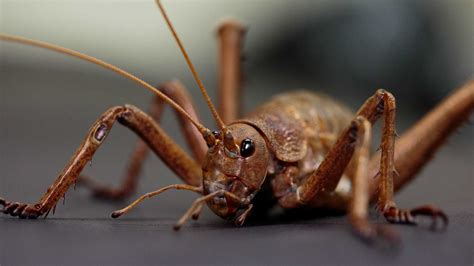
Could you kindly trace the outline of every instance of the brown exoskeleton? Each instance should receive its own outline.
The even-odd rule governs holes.
[[[395,97],[385,90],[379,90],[363,104],[355,115],[340,104],[328,97],[308,92],[296,92],[279,95],[239,120],[238,98],[240,87],[240,53],[244,28],[234,21],[227,21],[219,27],[220,50],[220,64],[219,115],[212,104],[184,48],[159,1],[157,2],[209,106],[219,128],[213,132],[200,124],[190,98],[182,85],[175,81],[155,88],[136,77],[114,66],[89,56],[67,49],[45,43],[8,35],[0,35],[0,39],[42,47],[75,56],[110,69],[136,82],[158,95],[149,115],[133,106],[127,105],[110,108],[94,123],[85,139],[70,161],[53,184],[36,204],[26,204],[0,199],[4,213],[23,218],[35,218],[48,215],[74,182],[80,181],[91,188],[96,195],[106,198],[125,198],[134,191],[142,163],[150,147],[186,184],[171,185],[144,195],[125,208],[114,212],[112,216],[116,218],[129,211],[142,201],[170,189],[190,190],[202,194],[174,227],[179,229],[189,217],[197,218],[205,202],[219,216],[242,226],[254,206],[260,205],[263,190],[270,189],[273,202],[287,209],[304,208],[327,208],[347,211],[355,232],[364,238],[393,237],[390,232],[368,222],[367,211],[370,202],[374,203],[389,222],[415,224],[417,215],[427,215],[435,221],[440,219],[447,225],[447,217],[439,208],[427,205],[413,209],[401,210],[394,203],[393,194],[411,180],[448,136],[468,118],[474,107],[474,82],[471,81],[456,91],[395,142]],[[90,178],[79,175],[103,142],[115,121],[133,130],[142,140],[135,149],[126,178],[121,187],[115,189],[98,185]],[[187,155],[161,128],[156,121],[160,116],[164,102],[176,109],[194,159]],[[370,154],[371,129],[373,123],[383,116],[381,151]]]

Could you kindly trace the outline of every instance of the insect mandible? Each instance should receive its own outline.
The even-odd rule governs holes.
[[[235,21],[226,21],[219,26],[220,56],[219,113],[214,107],[187,53],[160,2],[156,1],[218,125],[218,130],[212,131],[200,124],[190,98],[183,85],[178,82],[170,82],[156,88],[127,72],[100,60],[62,47],[10,35],[0,35],[1,40],[33,45],[71,55],[105,67],[138,83],[156,94],[156,100],[149,115],[130,104],[111,108],[94,123],[84,141],[55,181],[36,204],[27,204],[0,199],[4,213],[23,218],[35,218],[48,215],[73,184],[79,180],[103,198],[126,198],[133,192],[141,165],[148,149],[152,150],[186,183],[167,186],[144,195],[125,208],[111,213],[116,218],[128,212],[144,200],[171,189],[191,190],[201,195],[175,225],[177,230],[191,217],[197,219],[205,203],[216,215],[242,226],[253,208],[264,201],[261,190],[270,190],[272,203],[287,209],[309,209],[326,208],[347,211],[351,223],[358,236],[370,240],[380,237],[393,240],[397,237],[384,226],[371,224],[368,219],[368,207],[372,202],[390,223],[416,224],[418,215],[427,216],[446,225],[448,220],[444,212],[435,206],[425,205],[412,209],[398,209],[392,195],[411,180],[448,136],[468,118],[474,107],[474,81],[469,82],[457,90],[397,140],[395,129],[396,104],[394,96],[385,90],[377,90],[354,115],[342,105],[326,96],[303,91],[278,95],[243,118],[239,118],[238,94],[241,86],[240,56],[245,29]],[[133,131],[143,140],[133,155],[125,186],[115,189],[99,186],[88,177],[79,175],[104,141],[116,120]],[[179,115],[184,134],[193,154],[189,156],[163,131],[156,121],[160,116],[164,102],[173,107]],[[370,148],[372,124],[383,117],[381,150],[371,155]]]

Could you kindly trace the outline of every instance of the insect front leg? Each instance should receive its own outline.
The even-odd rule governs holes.
[[[340,136],[316,171],[309,177],[303,185],[298,188],[296,196],[294,200],[296,204],[302,204],[312,207],[321,207],[333,209],[341,209],[348,206],[349,219],[356,234],[366,240],[371,241],[379,237],[395,242],[397,236],[390,230],[386,227],[371,224],[368,220],[368,214],[369,194],[367,178],[367,169],[368,167],[372,125],[368,119],[359,115],[351,123],[351,124]],[[334,191],[346,167],[351,161],[355,166],[354,175],[352,179],[352,192],[348,199],[345,193]]]
[[[341,134],[327,153],[324,159],[315,171],[296,189],[296,193],[289,193],[279,199],[279,204],[285,208],[296,208],[300,206],[322,207],[340,209],[346,209],[347,201],[347,197],[341,193],[336,193],[335,190],[346,168],[353,156],[358,136],[358,129],[360,123],[356,117],[351,123]]]
[[[369,98],[359,110],[358,115],[364,116],[373,124],[378,118],[383,117],[381,148],[379,162],[379,170],[375,175],[378,184],[377,189],[377,208],[385,217],[389,222],[396,223],[416,224],[414,216],[419,215],[425,215],[431,218],[434,224],[440,217],[446,226],[448,218],[443,211],[433,206],[424,206],[410,210],[403,210],[398,208],[395,203],[393,198],[394,188],[394,175],[399,174],[395,168],[395,162],[394,158],[396,133],[395,128],[395,122],[396,106],[395,99],[392,94],[384,90],[378,90],[375,95]],[[368,180],[373,179],[369,173]],[[371,194],[369,190],[368,194]]]
[[[115,188],[110,186],[101,184],[90,177],[81,175],[78,181],[92,190],[94,195],[100,198],[119,200],[125,199],[132,195],[136,188],[141,170],[144,162],[149,152],[149,148],[146,142],[141,139],[139,139],[132,154],[129,162],[127,166],[123,180],[119,187]],[[199,131],[184,117],[179,112],[175,112],[188,145],[198,163],[201,163],[205,154],[207,147]],[[191,99],[185,87],[178,81],[170,81],[158,87],[159,90],[169,97],[179,105],[194,119],[199,120]],[[159,123],[163,111],[164,103],[160,97],[155,97],[152,102],[149,114],[153,119]]]
[[[435,220],[439,217],[447,221],[446,215],[440,210],[434,207],[423,206],[409,211],[404,211],[397,208],[393,200],[393,176],[396,172],[394,165],[395,121],[395,112],[396,108],[395,99],[392,94],[384,90],[378,90],[375,94],[366,101],[357,113],[358,116],[363,117],[371,124],[375,123],[380,117],[384,116],[384,122],[382,128],[382,136],[380,158],[380,167],[377,175],[378,189],[378,198],[377,205],[379,209],[390,222],[412,223],[414,214],[427,215],[431,217]],[[352,125],[341,134],[336,142],[326,155],[323,161],[311,176],[307,178],[304,182],[297,190],[296,195],[291,196],[286,200],[287,206],[310,205],[318,200],[318,196],[334,191],[342,175],[350,161],[354,152],[355,143],[357,139],[357,128],[352,121]],[[365,177],[368,183],[371,177],[370,175]],[[369,197],[370,192],[362,192]]]
[[[383,179],[378,177],[371,180],[371,193],[373,200],[378,200],[379,208],[385,209],[384,214],[389,222],[416,224],[414,216],[419,215],[427,215],[433,217],[439,217],[447,224],[447,218],[441,210],[433,206],[427,205],[410,210],[401,210],[396,208],[390,204],[387,205],[393,197],[393,193],[408,183],[433,156],[434,152],[443,144],[447,137],[465,122],[474,109],[474,80],[471,80],[453,93],[422,119],[405,133],[401,137],[397,142],[395,147],[394,162],[398,174],[394,176],[394,182],[387,182]],[[373,156],[370,163],[369,175],[375,175],[380,162],[385,156],[378,153]],[[389,188],[376,193],[378,187],[386,187]],[[437,220],[433,220],[433,227],[434,225]]]
[[[355,167],[355,171],[352,180],[352,191],[349,204],[348,215],[353,228],[356,234],[366,240],[373,241],[376,237],[381,236],[391,242],[397,242],[398,238],[399,237],[386,227],[372,224],[368,221],[368,209],[370,197],[369,190],[369,183],[367,182],[368,164],[369,166],[371,135],[372,125],[366,118],[359,116],[357,120],[357,136],[356,148],[353,160]]]
[[[384,118],[382,129],[382,135],[380,157],[380,171],[375,175],[378,179],[377,196],[377,208],[385,217],[390,223],[395,223],[416,224],[414,216],[419,215],[425,215],[430,217],[434,224],[440,217],[446,226],[448,219],[442,210],[433,206],[424,206],[410,210],[403,210],[398,208],[395,203],[393,198],[394,192],[394,175],[399,174],[395,168],[395,162],[394,158],[396,133],[395,128],[395,120],[396,106],[395,99],[392,94],[383,90],[379,90],[373,97],[369,98],[358,113],[368,118],[371,123],[374,123],[382,114]]]
[[[169,167],[187,184],[196,187],[200,186],[201,180],[201,167],[181,149],[159,126],[152,118],[136,107],[129,105],[110,108],[93,124],[86,137],[69,162],[55,181],[36,204],[27,204],[15,202],[10,202],[0,198],[0,204],[4,206],[3,211],[4,213],[23,218],[36,218],[42,215],[47,215],[55,207],[57,203],[65,194],[70,186],[76,182],[80,173],[86,165],[92,158],[97,149],[101,146],[114,123],[116,121],[129,128],[142,138],[150,147],[164,162]]]

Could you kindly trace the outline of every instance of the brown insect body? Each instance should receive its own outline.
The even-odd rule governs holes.
[[[205,195],[221,189],[225,189],[245,200],[250,202],[258,192],[266,179],[270,179],[273,195],[283,208],[293,208],[299,206],[286,204],[285,198],[294,194],[296,190],[323,160],[327,152],[343,129],[350,123],[353,114],[339,103],[324,95],[317,94],[307,91],[301,91],[278,95],[243,118],[229,125],[227,129],[239,144],[245,139],[251,139],[255,144],[255,153],[245,158],[226,149],[222,141],[209,149],[203,168],[203,184]],[[239,208],[240,202],[235,202],[230,198],[222,196],[217,196],[207,202],[211,209],[218,215],[226,219],[233,218]],[[340,180],[344,185],[338,190],[346,196],[349,190],[347,177]],[[225,199],[228,203],[221,202]]]

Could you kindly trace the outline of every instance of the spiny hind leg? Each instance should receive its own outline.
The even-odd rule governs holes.
[[[79,183],[84,185],[93,191],[93,195],[99,198],[118,200],[126,199],[134,193],[136,189],[143,164],[149,152],[149,146],[141,139],[139,139],[133,151],[125,172],[123,180],[119,187],[113,187],[99,183],[94,179],[88,176],[81,175],[79,178]],[[195,120],[199,120],[197,114],[193,105],[192,100],[185,87],[178,81],[171,81],[159,86],[158,89],[178,104]],[[188,145],[193,153],[195,159],[199,162],[201,162],[206,150],[206,146],[199,132],[191,123],[178,112],[177,113],[178,120]],[[164,104],[161,98],[155,97],[152,102],[151,107],[148,113],[159,124],[163,110]]]
[[[92,158],[97,149],[101,146],[107,135],[116,121],[129,128],[142,138],[147,144],[163,161],[172,170],[186,183],[193,186],[199,186],[201,179],[201,171],[200,166],[183,151],[156,123],[152,118],[134,106],[126,105],[111,108],[104,113],[93,125],[84,140],[60,175],[36,204],[27,204],[7,201],[0,198],[0,205],[3,205],[3,213],[22,218],[36,218],[42,215],[47,215],[50,211],[54,209],[58,201],[63,198],[70,186],[76,182],[79,175],[85,166]]]

